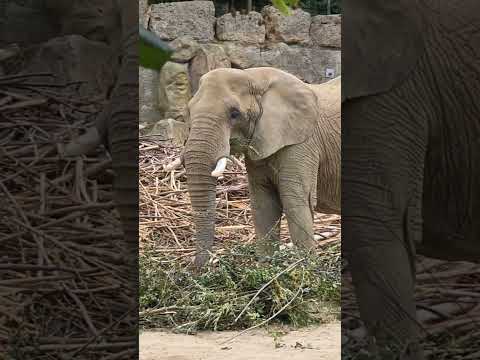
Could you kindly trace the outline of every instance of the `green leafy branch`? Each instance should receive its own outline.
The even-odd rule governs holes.
[[[140,65],[143,67],[153,69],[160,70],[165,63],[169,60],[173,52],[173,50],[168,45],[152,32],[146,29],[141,25],[139,25],[139,38],[140,36],[139,53]]]

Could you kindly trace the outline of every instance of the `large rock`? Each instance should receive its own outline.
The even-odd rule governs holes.
[[[277,43],[261,48],[253,46],[242,46],[236,43],[226,43],[224,47],[233,67],[244,69],[254,67],[272,66],[281,69],[290,73],[309,83],[320,83],[329,80],[333,77],[339,76],[341,72],[341,52],[337,50],[315,48],[311,48],[300,46],[289,46],[284,43]]]
[[[201,77],[208,72],[215,69],[220,68],[231,68],[231,63],[224,49],[221,45],[215,44],[206,44],[208,45],[203,45],[195,57],[192,61],[190,65],[190,77],[192,89],[192,95],[198,90],[198,84]]]
[[[289,46],[283,43],[273,44],[264,47],[250,46],[244,46],[237,43],[230,42],[223,44],[226,53],[231,63],[231,66],[236,68],[245,69],[253,67],[274,66],[279,62],[278,60],[284,52],[288,51]]]
[[[77,0],[70,1],[71,5],[64,13],[59,14],[59,19],[61,27],[61,35],[69,35],[74,34],[81,35],[91,40],[100,41],[116,46],[120,46],[121,38],[119,11],[115,0]]]
[[[167,62],[163,67],[160,74],[158,97],[158,103],[161,114],[166,117],[181,121],[185,121],[184,116],[185,109],[191,97],[191,92],[188,72],[188,68],[186,64],[180,64],[172,62]]]
[[[318,84],[330,80],[335,77],[341,75],[341,52],[337,50],[309,48],[298,46],[291,46],[282,50],[280,56],[274,59],[273,65],[298,77],[305,82],[313,84]]]
[[[315,75],[314,74],[315,81],[311,83],[319,83],[327,81],[332,79],[341,75],[341,50],[311,48],[311,52],[312,66],[312,71]]]
[[[0,47],[8,44],[15,43],[22,45],[35,44],[47,41],[58,34],[58,25],[45,8],[42,1],[35,0],[23,1],[10,1],[0,0]]]
[[[79,95],[90,96],[93,94],[106,96],[110,88],[114,85],[116,72],[118,67],[115,56],[110,47],[103,43],[89,40],[79,35],[72,35],[68,36],[55,38],[45,43],[31,47],[25,52],[25,58],[26,66],[24,70],[25,73],[38,73],[45,72],[55,74],[54,78],[46,77],[42,79],[42,82],[54,84],[62,84],[76,82],[82,82],[76,88]]]
[[[267,6],[262,9],[262,14],[264,18],[266,29],[266,36],[268,40],[290,44],[301,43],[307,43],[310,38],[309,31],[310,33],[311,18],[310,14],[300,9],[292,10],[291,16],[286,16],[282,14],[274,6]]]
[[[252,11],[247,15],[241,15],[239,12],[234,18],[230,12],[218,18],[216,24],[216,34],[218,39],[224,41],[238,41],[247,44],[255,44],[264,43],[266,32],[262,16],[260,13]]]
[[[310,30],[310,36],[314,45],[325,47],[341,48],[341,15],[317,15],[312,18],[312,22]]]
[[[195,41],[192,37],[188,36],[182,36],[169,43],[170,47],[174,50],[174,52],[171,57],[171,60],[177,62],[189,62],[196,54],[200,48],[200,46],[197,41]]]
[[[155,135],[160,137],[160,140],[166,141],[171,140],[176,146],[183,146],[188,138],[189,130],[188,125],[183,122],[176,121],[170,118],[168,119],[158,121],[149,131],[148,131],[150,135]]]
[[[140,122],[148,124],[157,122],[161,117],[158,105],[158,86],[159,74],[156,70],[139,67],[139,113],[140,111],[139,118]]]
[[[203,42],[214,41],[215,9],[212,1],[186,1],[180,2],[162,3],[151,5],[149,29],[162,39],[167,40],[173,40],[180,36],[190,36],[194,39]]]

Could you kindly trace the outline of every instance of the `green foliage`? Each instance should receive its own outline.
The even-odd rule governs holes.
[[[253,245],[241,245],[235,247],[219,258],[217,263],[200,274],[195,274],[171,255],[156,254],[154,250],[147,251],[140,256],[140,299],[141,323],[143,327],[167,327],[186,332],[193,332],[203,329],[221,330],[245,328],[255,325],[267,319],[283,308],[288,302],[293,301],[273,320],[295,326],[303,326],[321,322],[332,315],[332,309],[338,310],[340,299],[340,251],[338,246],[320,257],[307,256],[289,249],[278,251],[267,261],[262,262],[256,257]],[[305,259],[272,281],[274,277],[303,257]],[[265,287],[247,308],[247,304],[262,286],[270,281],[269,285]],[[235,318],[246,308],[243,314],[236,323]]]
[[[162,67],[165,62],[167,62],[173,52],[171,48],[157,37],[156,35],[139,25],[139,35],[140,39],[139,50],[140,65],[144,67],[158,70]]]
[[[290,11],[288,3],[291,2],[288,0],[272,0],[273,5],[282,13],[285,15],[290,15]]]

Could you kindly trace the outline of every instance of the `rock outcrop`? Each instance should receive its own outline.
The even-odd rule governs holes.
[[[54,38],[46,42],[30,48],[25,52],[24,67],[24,73],[50,73],[55,74],[55,77],[46,77],[42,82],[62,85],[82,81],[77,86],[79,95],[91,96],[92,93],[106,98],[109,90],[115,83],[115,74],[117,66],[115,66],[113,53],[111,48],[105,44],[100,42],[91,41],[80,35],[70,35],[66,36]]]
[[[163,67],[160,73],[158,93],[158,101],[160,113],[166,118],[172,118],[176,120],[184,121],[183,115],[186,106],[191,97],[191,92],[187,65],[173,62],[167,62]]]
[[[237,41],[246,44],[261,44],[265,42],[266,31],[263,18],[260,13],[252,11],[248,15],[244,15],[237,13],[235,17],[228,13],[218,18],[216,22],[216,35],[218,40],[225,41]]]
[[[320,46],[336,48],[341,48],[341,15],[317,15],[312,18],[312,22],[310,30],[310,35],[314,45]]]
[[[292,10],[292,14],[289,16],[285,16],[273,6],[267,6],[261,11],[264,18],[266,29],[266,35],[268,40],[290,44],[305,43],[309,41],[310,35],[311,15],[303,10],[299,9]]]
[[[197,41],[195,41],[192,37],[188,36],[181,36],[169,43],[170,47],[174,50],[171,60],[177,62],[184,63],[188,62],[196,55],[200,48],[200,46]]]
[[[190,67],[190,79],[192,87],[192,95],[198,90],[198,84],[201,76],[212,70],[219,68],[227,68],[231,67],[231,63],[224,49],[221,45],[217,44],[207,44],[203,45],[195,57],[192,61]]]
[[[216,19],[214,5],[212,1],[185,1],[183,2],[161,3],[151,5],[149,24],[149,29],[163,40],[173,40],[181,36],[190,36],[194,39],[203,42],[213,41],[215,33],[214,28]]]

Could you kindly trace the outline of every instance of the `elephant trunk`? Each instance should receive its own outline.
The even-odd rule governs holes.
[[[129,284],[132,288],[133,296],[138,292],[138,176],[138,56],[137,52],[138,36],[138,28],[131,25],[129,31],[123,28],[124,40],[124,49],[122,63],[116,85],[113,91],[111,102],[111,111],[107,126],[107,135],[112,161],[112,166],[115,173],[114,190],[114,197],[122,225],[124,236],[124,256],[128,273]],[[122,14],[133,9],[130,3],[122,10]],[[126,17],[122,16],[122,22]]]
[[[221,136],[208,126],[193,125],[185,149],[184,158],[187,177],[187,182],[192,208],[192,215],[196,229],[196,249],[195,266],[200,269],[209,259],[209,255],[213,245],[215,226],[216,173],[222,173],[222,163],[216,166],[217,161],[227,149],[221,145],[226,142],[221,140]]]

